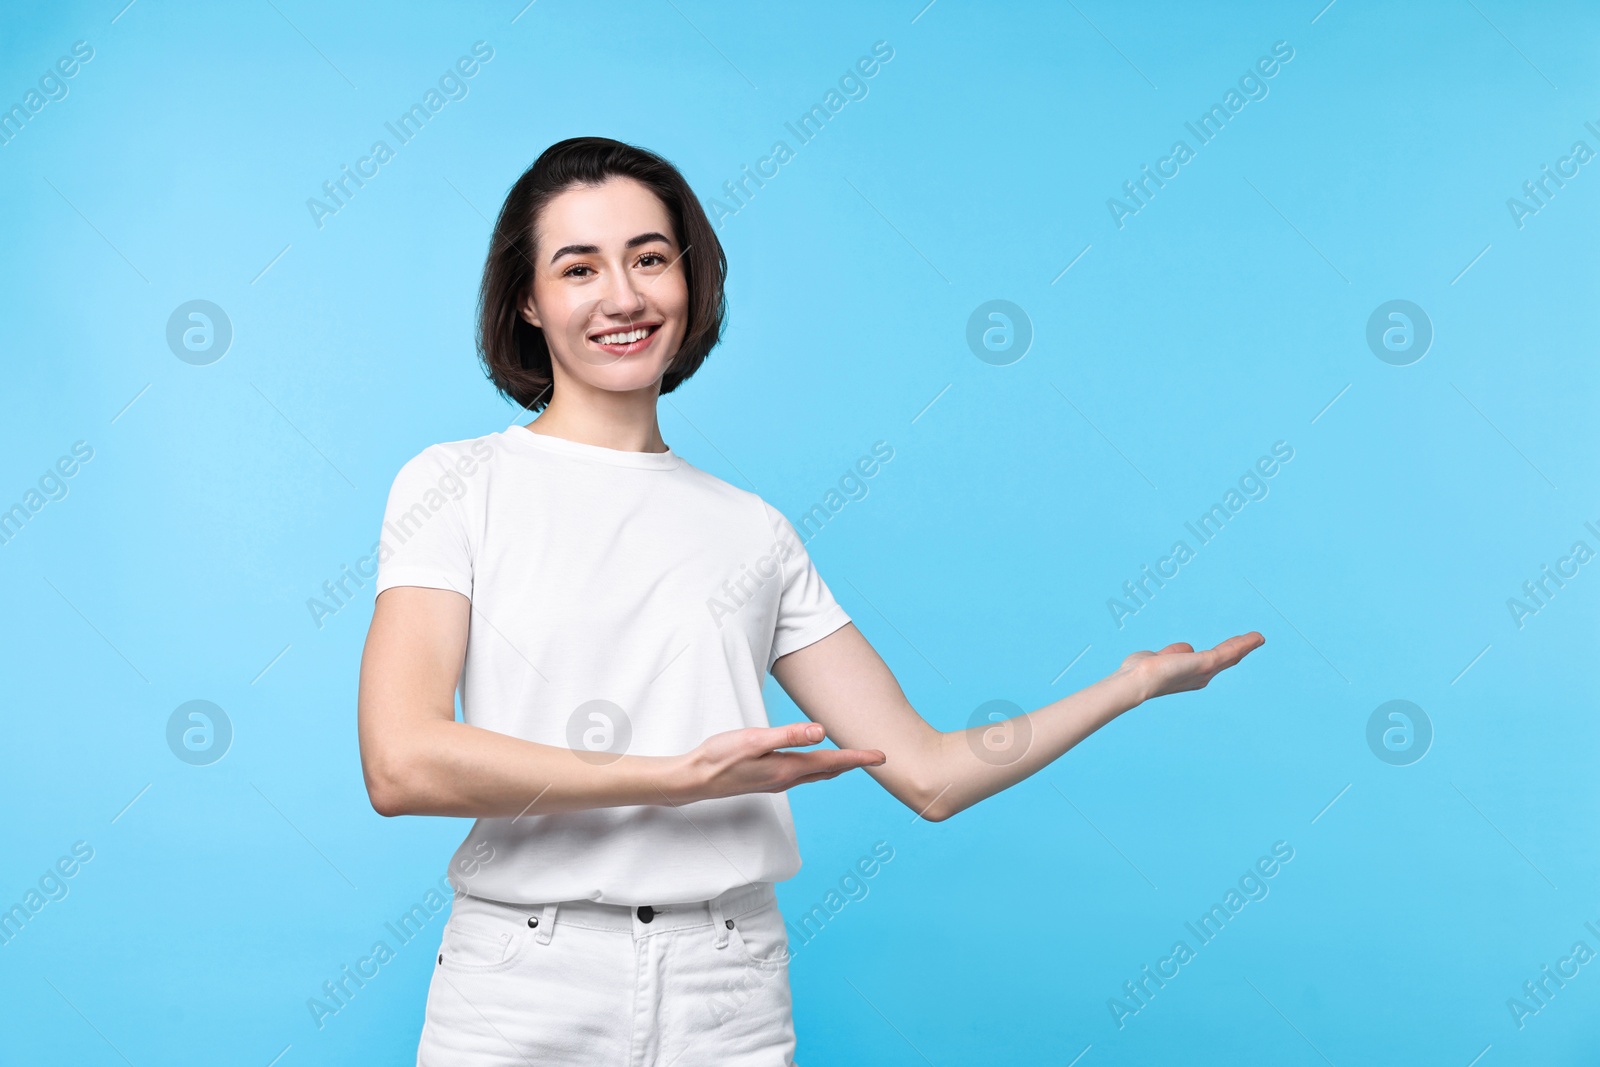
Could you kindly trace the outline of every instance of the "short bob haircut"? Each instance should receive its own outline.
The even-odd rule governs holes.
[[[725,316],[726,255],[696,195],[679,171],[665,159],[645,149],[604,137],[575,137],[555,143],[545,150],[511,188],[496,222],[479,294],[477,345],[483,368],[499,392],[526,410],[537,412],[547,404],[553,385],[551,355],[543,331],[523,320],[519,311],[531,289],[534,273],[535,225],[542,210],[555,196],[576,186],[594,186],[616,176],[637,180],[653,191],[667,209],[681,253],[688,291],[688,323],[680,348],[663,377],[659,393],[668,394],[695,373],[721,337]]]

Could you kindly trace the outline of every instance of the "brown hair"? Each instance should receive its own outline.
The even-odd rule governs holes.
[[[550,353],[543,331],[524,320],[519,310],[533,286],[535,223],[546,204],[557,195],[577,185],[597,185],[614,176],[635,179],[653,191],[666,206],[679,245],[687,284],[689,308],[687,327],[680,348],[663,376],[659,392],[666,395],[694,374],[721,337],[725,314],[726,256],[712,226],[688,182],[669,161],[645,149],[604,137],[577,137],[558,142],[546,149],[512,186],[496,221],[479,293],[477,346],[485,374],[502,394],[525,409],[537,412],[547,404],[553,382]]]

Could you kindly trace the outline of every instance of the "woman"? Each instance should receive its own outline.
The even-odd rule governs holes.
[[[721,337],[726,257],[692,190],[673,166],[650,151],[591,136],[553,144],[514,185],[498,218],[482,284],[479,341],[487,374],[502,393],[539,416],[533,423],[424,449],[397,474],[386,506],[376,604],[361,669],[359,724],[364,779],[377,812],[475,818],[448,871],[456,896],[429,988],[418,1065],[543,1064],[777,1067],[794,1063],[787,934],[772,888],[800,868],[785,790],[861,767],[922,818],[943,820],[1038,771],[1112,718],[1154,696],[1199,687],[1264,641],[1255,631],[1199,653],[1185,643],[1129,656],[1115,674],[1006,724],[942,733],[919,718],[886,666],[831,595],[787,519],[762,499],[693,467],[663,442],[656,401],[694,373]],[[770,728],[760,692],[769,671],[813,723]],[[459,679],[464,722],[455,721],[453,693]],[[841,748],[809,750],[827,735]]]

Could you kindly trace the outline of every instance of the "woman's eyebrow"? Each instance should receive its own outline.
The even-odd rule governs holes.
[[[564,255],[579,254],[577,255],[596,254],[601,250],[597,246],[585,244],[569,244],[556,250],[549,261],[553,263]],[[652,231],[630,238],[624,246],[629,249],[645,244],[654,242],[671,243],[671,239],[658,232]]]

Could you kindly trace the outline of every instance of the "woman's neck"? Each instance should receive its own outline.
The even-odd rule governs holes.
[[[628,398],[616,397],[620,403],[562,405],[553,397],[544,411],[526,428],[532,432],[622,451],[660,453],[668,450],[659,430],[653,397],[647,407]]]

